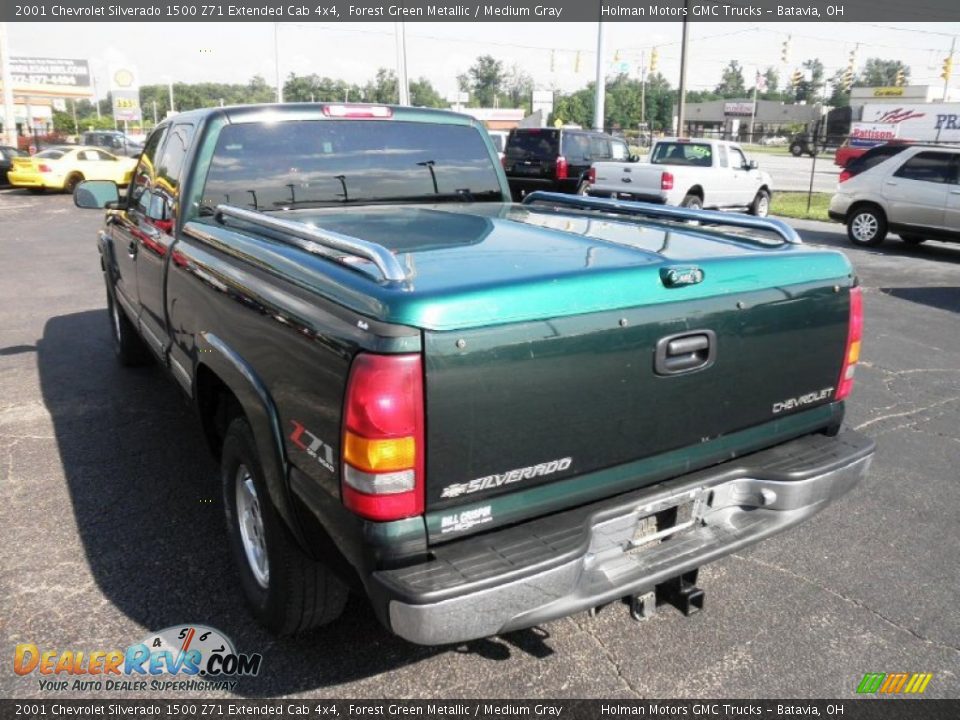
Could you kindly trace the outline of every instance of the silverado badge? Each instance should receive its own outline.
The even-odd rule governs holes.
[[[705,273],[701,268],[694,266],[677,266],[675,267],[668,267],[660,269],[660,275],[661,281],[666,288],[697,284],[703,281]]]

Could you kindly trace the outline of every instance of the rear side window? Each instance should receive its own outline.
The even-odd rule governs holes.
[[[488,148],[478,128],[465,125],[371,120],[344,120],[326,121],[300,120],[296,121],[228,125],[220,132],[205,184],[200,208],[212,208],[221,203],[266,210],[358,202],[427,202],[462,199],[503,201],[503,190]]]
[[[506,145],[505,154],[512,159],[523,160],[533,159],[540,160],[547,160],[555,158],[560,155],[559,144],[559,131],[553,130],[533,130],[531,131],[514,131],[510,133]]]
[[[564,134],[562,142],[561,154],[569,160],[576,161],[588,159],[591,155],[591,144],[589,136],[581,133],[571,133],[569,132]]]
[[[610,148],[610,141],[606,138],[602,136],[590,136],[590,158],[593,160],[609,160],[612,156]]]
[[[853,173],[859,173],[870,169],[908,148],[906,145],[884,145],[876,148],[872,148],[863,155],[855,159],[847,165],[847,170]]]
[[[900,178],[935,183],[941,183],[954,182],[953,154],[929,151],[931,152],[921,152],[904,162],[894,175]]]
[[[657,143],[650,161],[652,164],[673,165],[682,165],[708,167],[712,166],[712,153],[710,144],[670,142]]]
[[[34,157],[39,158],[54,160],[62,158],[66,153],[64,150],[56,149],[50,149],[37,153]]]

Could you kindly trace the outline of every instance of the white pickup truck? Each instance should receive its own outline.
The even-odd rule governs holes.
[[[766,216],[769,211],[771,192],[771,179],[768,173],[759,170],[756,162],[748,161],[739,145],[727,141],[681,138],[664,138],[655,143],[651,150],[648,162],[630,161],[606,161],[593,164],[581,192],[590,196],[608,197],[698,208],[746,210],[754,215]]]

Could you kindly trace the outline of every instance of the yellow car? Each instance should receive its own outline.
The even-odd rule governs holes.
[[[137,162],[135,158],[118,157],[99,148],[87,146],[58,146],[46,149],[33,156],[13,158],[13,163],[8,175],[8,182],[15,187],[25,187],[38,194],[49,188],[72,193],[78,183],[84,180],[111,180],[120,185],[128,185]]]

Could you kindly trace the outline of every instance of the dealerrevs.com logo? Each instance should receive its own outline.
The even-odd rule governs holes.
[[[207,626],[193,624],[170,627],[152,634],[123,650],[44,649],[33,643],[21,643],[16,646],[14,656],[14,672],[21,676],[36,676],[41,691],[108,691],[123,692],[149,690],[156,691],[206,691],[235,689],[239,678],[258,675],[262,662],[262,654],[237,653],[231,640],[218,630]]]

